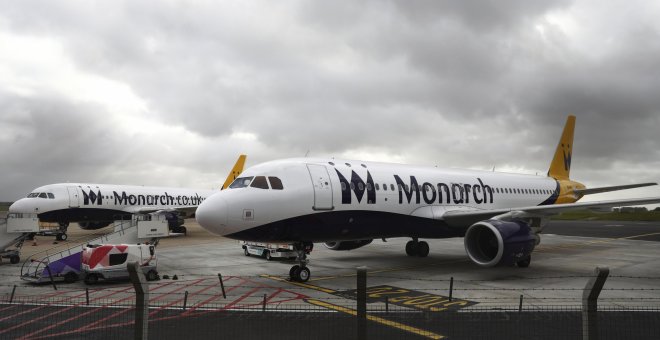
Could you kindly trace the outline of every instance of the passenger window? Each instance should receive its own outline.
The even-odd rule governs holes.
[[[367,189],[368,191],[372,191],[373,189],[371,183],[367,183]]]
[[[391,191],[394,191],[395,189],[393,184],[390,184],[390,187]]]
[[[383,184],[383,186],[382,186],[384,191],[387,191],[387,184]]]
[[[255,188],[264,189],[269,189],[269,187],[265,176],[259,176],[255,177],[250,186]]]
[[[351,182],[350,185],[351,190],[355,191],[353,190],[355,190],[355,186],[354,183]]]
[[[47,198],[47,197],[46,193],[40,193],[38,197],[41,198]]]
[[[49,199],[54,199],[55,198],[53,193],[47,193]]]
[[[254,178],[251,176],[249,177],[241,177],[236,179],[229,187],[229,189],[239,188],[243,188],[248,186],[252,180]]]
[[[346,183],[342,182],[341,183],[341,189],[342,191],[346,191],[347,190]]]
[[[377,191],[380,190],[379,184],[377,183],[375,183],[375,187]]]
[[[270,183],[271,188],[275,190],[283,190],[283,185],[281,180],[277,177],[268,177],[268,179]]]
[[[125,253],[121,254],[110,254],[109,257],[109,265],[112,266],[116,265],[120,265],[126,262],[128,254],[129,253]]]

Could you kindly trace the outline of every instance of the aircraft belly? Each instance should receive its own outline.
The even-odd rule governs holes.
[[[439,238],[458,237],[464,235],[464,230],[450,227],[442,221],[408,215],[377,211],[334,211],[309,214],[260,225],[224,236],[231,238],[250,241],[287,242],[301,241],[318,242],[398,237]]]

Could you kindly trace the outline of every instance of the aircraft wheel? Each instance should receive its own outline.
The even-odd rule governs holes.
[[[531,255],[529,255],[529,256],[522,260],[516,263],[519,268],[525,268],[529,267],[529,266],[531,262]]]
[[[418,252],[418,249],[419,247],[417,242],[410,240],[412,241],[408,241],[405,248],[406,254],[409,256],[416,256]]]
[[[299,268],[296,270],[295,277],[296,281],[301,282],[307,282],[309,279],[311,275],[310,270],[306,267],[301,267],[303,268]]]
[[[64,275],[64,282],[67,283],[73,283],[78,280],[78,275],[74,272],[69,272]]]
[[[86,284],[91,285],[95,284],[98,282],[99,278],[97,274],[92,273],[86,275],[84,281]]]
[[[56,235],[56,240],[59,241],[65,241],[68,237],[69,236],[65,233],[61,233]]]
[[[250,256],[250,253],[249,253],[247,248],[244,248],[244,255],[246,256]]]
[[[420,241],[417,246],[417,253],[416,255],[420,257],[427,257],[430,251],[428,243],[424,241]]]
[[[300,266],[299,265],[295,265],[291,267],[289,274],[291,280],[294,281],[296,280],[296,274],[299,270]]]
[[[12,255],[14,256],[10,256],[10,263],[12,264],[16,264],[20,262],[20,257],[17,255]]]

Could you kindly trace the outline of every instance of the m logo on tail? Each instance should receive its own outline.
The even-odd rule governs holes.
[[[567,172],[570,171],[571,163],[571,154],[570,145],[566,146],[563,144],[562,144],[564,164],[565,169]]]

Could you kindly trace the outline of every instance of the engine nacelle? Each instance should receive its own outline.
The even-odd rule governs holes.
[[[488,220],[475,223],[468,229],[465,235],[464,242],[466,251],[471,260],[477,264],[484,267],[491,267],[499,265],[512,265],[527,258],[532,252],[536,244],[536,237],[529,225],[521,221],[511,221]]]
[[[372,242],[372,238],[367,240],[360,240],[342,241],[338,241],[328,242],[324,243],[324,246],[329,249],[338,251],[345,250],[352,250],[369,244]]]
[[[79,222],[78,224],[82,230],[94,230],[106,227],[112,223],[113,222]]]

